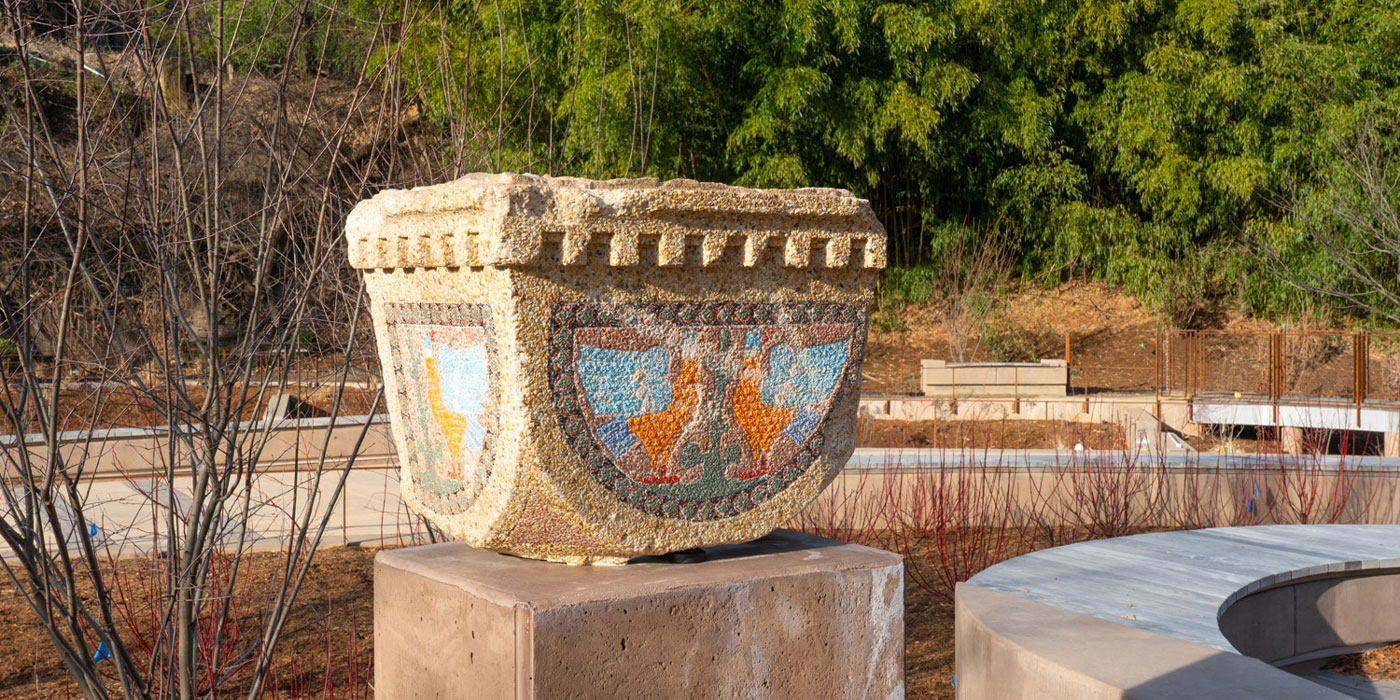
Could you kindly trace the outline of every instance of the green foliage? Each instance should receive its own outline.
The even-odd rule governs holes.
[[[930,301],[937,288],[938,270],[932,265],[926,263],[910,267],[898,266],[887,267],[882,273],[880,284],[880,295],[882,303],[900,308],[906,305],[923,305]]]
[[[594,177],[641,176],[733,179],[724,159],[724,135],[742,113],[744,96],[753,92],[734,83],[742,68],[742,55],[727,46],[744,32],[746,5],[723,2],[702,10],[680,2],[623,2],[588,0],[566,3],[550,0],[497,0],[441,4],[405,3],[388,11],[389,16],[404,16],[402,36],[383,47],[371,69],[393,60],[402,60],[401,77],[430,120],[456,135],[462,147],[485,155],[463,168],[546,172]]]
[[[626,176],[687,177],[764,187],[839,186],[869,199],[890,234],[891,269],[882,284],[899,303],[927,301],[939,279],[929,268],[954,229],[1002,230],[1022,275],[1050,280],[1082,274],[1117,283],[1175,317],[1183,294],[1229,292],[1256,312],[1291,313],[1306,301],[1264,270],[1248,241],[1261,232],[1292,243],[1292,261],[1324,270],[1327,264],[1299,238],[1297,223],[1272,200],[1290,182],[1317,189],[1329,142],[1369,111],[1400,108],[1400,3],[1322,3],[1315,0],[1065,0],[986,2],[827,0],[681,2],[677,0],[516,0],[373,3],[357,0],[336,11],[282,0],[242,0],[225,4],[226,40],[238,66],[280,67],[286,41],[253,38],[268,28],[295,27],[321,36],[307,50],[330,53],[363,40],[352,28],[381,18],[392,26],[365,75],[399,60],[398,83],[440,133],[477,159],[455,164],[459,170],[518,170],[599,177]]]
[[[298,350],[314,353],[318,352],[322,349],[319,337],[315,331],[310,329],[302,329],[297,334],[296,344]]]
[[[1269,253],[1265,270],[1280,289],[1274,296],[1287,299],[1303,314],[1319,312],[1315,305],[1320,303],[1351,312],[1363,323],[1372,324],[1381,321],[1392,325],[1400,320],[1400,129],[1396,129],[1400,111],[1386,103],[1354,114],[1355,122],[1341,126],[1323,160],[1315,161],[1308,180],[1293,183],[1280,202],[1291,215],[1290,219],[1272,226],[1259,226],[1248,232],[1251,243]]]
[[[908,330],[897,313],[909,305],[922,305],[930,302],[937,287],[936,270],[928,264],[910,267],[892,266],[882,271],[877,293],[877,307],[871,316],[872,328],[878,333],[894,333]]]
[[[1309,178],[1330,134],[1369,102],[1400,100],[1400,64],[1386,59],[1397,48],[1396,6],[1186,0],[1178,2],[947,4],[809,3],[802,5],[800,32],[762,32],[775,47],[762,51],[761,87],[728,145],[741,181],[759,185],[842,184],[871,199],[892,234],[893,260],[904,265],[927,259],[929,230],[950,219],[1016,223],[1023,232],[1015,242],[1023,272],[1097,275],[1161,305],[1177,300],[1183,278],[1198,283],[1197,291],[1217,288],[1224,268],[1251,268],[1251,251],[1238,245],[1247,229],[1288,223],[1268,197],[1291,178]],[[1287,312],[1296,301],[1262,274],[1235,276],[1236,292],[1261,311]]]
[[[328,71],[340,74],[352,74],[362,68],[358,64],[371,35],[368,29],[372,20],[385,19],[376,3],[358,0],[335,4],[309,3],[292,0],[227,0],[220,4],[222,12],[211,17],[207,29],[208,42],[196,45],[196,55],[206,61],[213,61],[217,39],[222,31],[224,50],[235,70],[277,71],[284,69],[308,72]]]

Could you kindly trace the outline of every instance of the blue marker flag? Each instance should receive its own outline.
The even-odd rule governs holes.
[[[96,537],[99,531],[96,525],[90,522],[88,528],[88,533],[90,537]]]
[[[100,642],[95,653],[94,654],[92,660],[94,664],[111,658],[111,653],[105,645],[105,643]]]

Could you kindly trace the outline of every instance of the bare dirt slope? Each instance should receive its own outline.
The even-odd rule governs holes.
[[[983,361],[1064,358],[1065,334],[1069,333],[1073,364],[1088,367],[1093,384],[1150,387],[1151,378],[1138,376],[1150,371],[1157,321],[1139,302],[1118,291],[1098,283],[1071,283],[1052,289],[1032,287],[1006,293],[998,309],[977,328],[968,328],[965,354],[958,358],[937,299],[925,306],[909,306],[893,312],[902,330],[891,331],[872,327],[867,349],[865,391],[884,391],[887,381],[890,391],[907,392],[916,390],[920,359],[943,359],[957,361]],[[1142,367],[1141,371],[1125,371],[1122,367]]]
[[[1159,334],[1173,330],[1167,322],[1122,291],[1096,282],[1070,282],[1055,288],[1024,287],[1001,294],[996,310],[978,324],[963,324],[964,354],[959,357],[939,301],[883,312],[893,316],[895,322],[873,323],[868,343],[864,391],[916,392],[920,359],[960,361],[1020,361],[1065,358],[1068,336],[1073,391],[1150,391],[1155,381]],[[1354,342],[1351,332],[1315,322],[1281,324],[1250,317],[1231,307],[1206,316],[1200,334],[1198,390],[1252,393],[1267,391],[1268,331],[1288,330],[1284,391],[1297,394],[1350,396],[1354,379]],[[1400,337],[1373,336],[1369,360],[1369,397],[1400,398]],[[1163,349],[1164,356],[1177,352],[1176,370],[1182,374],[1181,351]]]

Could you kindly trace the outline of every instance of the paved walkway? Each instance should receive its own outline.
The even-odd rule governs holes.
[[[399,497],[398,464],[386,415],[243,422],[239,427],[248,440],[243,447],[252,453],[254,444],[260,444],[257,476],[253,483],[244,544],[253,549],[283,548],[311,502],[319,517],[347,461],[358,445],[359,452],[328,522],[322,542],[329,545],[383,542],[409,544],[425,534],[421,522],[407,511]],[[179,440],[173,442],[168,427],[101,430],[61,434],[61,449],[70,464],[83,463],[86,476],[83,486],[84,513],[95,527],[97,544],[114,557],[165,549],[168,517],[186,518],[191,500],[191,477],[178,475],[173,485],[165,483],[163,466],[173,453],[180,462],[187,460]],[[0,436],[0,449],[12,450],[17,439],[25,440],[31,458],[42,462],[46,453],[41,436]],[[314,468],[324,452],[326,473],[318,486],[313,483]],[[242,522],[242,501],[228,504],[230,522]],[[72,510],[61,510],[58,515],[66,530],[74,520]],[[172,470],[177,474],[189,474],[190,466],[181,462]],[[240,534],[231,528],[225,539],[234,544]],[[13,556],[7,546],[0,542],[0,558]]]
[[[115,557],[164,550],[171,503],[177,518],[185,517],[190,501],[189,478],[180,479],[173,490],[154,478],[97,479],[89,485],[84,512],[96,528],[95,545]],[[424,541],[424,528],[399,499],[398,468],[382,466],[365,467],[355,466],[347,477],[342,497],[331,513],[321,545],[370,544],[409,544]],[[245,543],[250,550],[279,550],[287,545],[312,496],[310,475],[304,470],[300,472],[284,471],[261,474],[255,479]],[[334,472],[322,479],[322,493],[328,493],[340,477]],[[72,512],[59,512],[65,529],[71,531]],[[241,501],[229,506],[231,522],[237,522]],[[232,529],[224,536],[227,543],[236,543],[240,534]],[[0,542],[0,557],[12,557],[9,547]],[[313,503],[317,520],[325,512],[320,503]],[[335,471],[344,461],[336,460],[326,466]]]

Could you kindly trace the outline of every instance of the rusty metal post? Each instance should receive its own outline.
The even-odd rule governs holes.
[[[1276,333],[1270,332],[1267,337],[1266,390],[1266,395],[1271,404],[1275,403],[1277,381],[1276,377],[1277,371],[1277,340]]]
[[[1194,397],[1201,380],[1201,364],[1197,357],[1201,350],[1201,337],[1195,330],[1191,330],[1191,334],[1186,347],[1186,369],[1187,393]]]
[[[1020,411],[1019,390],[1019,366],[1013,366],[1013,412],[1019,415]]]
[[[1163,364],[1164,385],[1163,383],[1165,393],[1170,394],[1174,392],[1173,374],[1172,367],[1172,359],[1175,355],[1173,348],[1174,336],[1171,332],[1164,332],[1162,366]]]
[[[1159,331],[1154,334],[1153,358],[1154,360],[1154,395],[1157,395],[1162,383],[1162,368],[1161,364],[1162,352],[1162,333]]]
[[[1182,372],[1183,370],[1182,382],[1183,390],[1188,397],[1192,396],[1192,379],[1194,364],[1194,348],[1195,346],[1191,330],[1183,333],[1182,342]]]
[[[1179,379],[1182,389],[1184,395],[1190,397],[1190,384],[1191,346],[1189,332],[1184,332],[1177,338],[1178,352],[1182,362],[1180,366],[1181,370],[1181,376]]]
[[[1177,333],[1172,333],[1172,335],[1166,336],[1166,385],[1169,391],[1176,394],[1176,365],[1172,363],[1172,358],[1182,356],[1182,340]]]
[[[891,417],[892,409],[892,402],[890,396],[890,370],[889,363],[887,361],[884,369],[884,376],[885,411],[886,417]]]
[[[1185,376],[1185,387],[1188,410],[1188,422],[1194,422],[1194,399],[1196,372],[1196,355],[1199,349],[1199,337],[1197,331],[1188,331],[1185,337],[1186,345],[1185,357],[1186,361]]]
[[[1195,367],[1196,371],[1195,386],[1195,393],[1203,393],[1206,389],[1205,383],[1204,360],[1204,349],[1206,336],[1198,330],[1196,336]]]
[[[1089,384],[1087,380],[1087,368],[1081,369],[1081,376],[1083,377],[1084,391],[1083,412],[1088,415],[1089,411]]]
[[[1064,357],[1067,368],[1071,363],[1071,343],[1069,331],[1064,331]]]
[[[1278,427],[1279,417],[1279,402],[1285,388],[1287,331],[1277,331],[1271,335],[1273,350],[1271,364],[1273,371],[1273,376],[1270,393],[1273,424]]]
[[[1267,361],[1266,394],[1271,406],[1276,404],[1277,376],[1277,351],[1278,339],[1277,332],[1271,331],[1267,338]]]
[[[1363,379],[1364,365],[1364,336],[1360,331],[1353,333],[1354,374],[1353,381],[1353,397],[1355,405],[1355,427],[1361,428],[1361,420],[1362,404],[1364,400],[1364,383]]]
[[[1171,359],[1173,357],[1172,342],[1172,336],[1169,331],[1160,333],[1161,341],[1161,351],[1160,355],[1161,367],[1160,371],[1162,380],[1163,392],[1168,394],[1172,393],[1172,382]]]
[[[1369,398],[1370,388],[1369,362],[1371,331],[1363,331],[1362,340],[1362,345],[1363,353],[1361,379],[1362,379],[1362,400],[1363,402]]]
[[[1198,331],[1193,331],[1190,354],[1191,393],[1193,397],[1200,389],[1202,374],[1200,364],[1200,360],[1203,353],[1203,339]]]
[[[1194,397],[1199,386],[1200,374],[1200,358],[1202,341],[1198,331],[1192,331],[1188,341],[1188,367],[1187,371],[1188,395]]]
[[[949,371],[951,388],[951,411],[953,415],[957,415],[957,400],[956,367],[951,366],[950,362],[948,367]]]
[[[1161,398],[1162,376],[1162,351],[1163,347],[1162,340],[1163,335],[1161,331],[1154,333],[1154,347],[1153,351],[1154,365],[1154,416],[1160,423],[1161,419]],[[1159,443],[1158,447],[1160,451],[1160,429],[1159,432]]]

